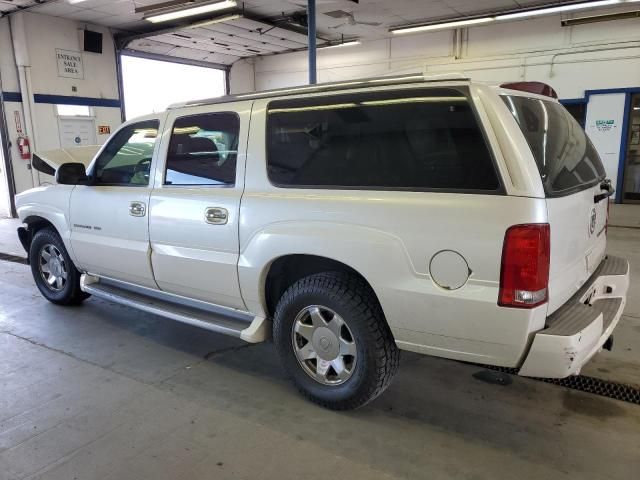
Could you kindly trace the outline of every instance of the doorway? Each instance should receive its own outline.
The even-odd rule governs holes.
[[[173,103],[216,97],[226,94],[226,72],[219,69],[140,57],[123,54],[121,57],[125,112],[127,120],[146,114],[161,112]]]
[[[626,143],[626,148],[624,160],[624,173],[622,191],[622,202],[640,204],[640,93],[636,93],[631,95],[628,124],[628,135]]]

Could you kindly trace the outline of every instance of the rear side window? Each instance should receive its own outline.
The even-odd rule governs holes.
[[[267,141],[268,177],[274,185],[286,187],[325,187],[363,189],[435,190],[467,190],[495,192],[499,189],[499,182],[489,150],[468,99],[461,91],[450,89],[420,89],[396,91],[375,92],[272,101],[268,108]]]
[[[171,136],[166,164],[165,185],[208,185],[231,186],[235,184],[237,151],[239,131],[239,117],[236,113],[223,112],[188,116],[179,118],[175,121]]]
[[[517,96],[503,96],[504,100],[520,127],[530,147],[538,167],[547,197],[565,196],[592,186],[603,180],[606,176],[605,171],[597,152],[580,125],[563,106],[555,102]]]

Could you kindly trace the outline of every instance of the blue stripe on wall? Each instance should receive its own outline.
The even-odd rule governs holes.
[[[6,91],[2,92],[2,97],[5,102],[22,102],[22,96],[20,92],[11,92]]]
[[[121,103],[119,99],[110,99],[87,97],[40,94],[34,94],[34,103],[58,104],[75,105],[102,107],[110,107],[119,108],[121,107]]]

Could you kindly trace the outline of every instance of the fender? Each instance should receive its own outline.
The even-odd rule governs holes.
[[[62,239],[67,250],[73,262],[76,263],[76,259],[71,247],[70,236],[71,233],[69,221],[69,202],[70,196],[75,186],[69,185],[54,185],[56,186],[37,187],[16,195],[16,207],[19,219],[24,223],[30,223],[32,219],[40,218],[45,219],[53,225]]]
[[[293,254],[303,254],[319,256],[340,262],[352,268],[362,275],[370,284],[378,298],[385,312],[394,310],[387,292],[400,282],[406,284],[409,278],[424,277],[415,271],[402,241],[393,234],[362,226],[320,221],[316,222],[283,222],[269,225],[253,234],[244,245],[240,253],[238,268],[240,286],[244,301],[251,312],[262,316],[266,316],[265,282],[271,264],[280,257]],[[387,317],[390,324],[395,315],[391,314]]]

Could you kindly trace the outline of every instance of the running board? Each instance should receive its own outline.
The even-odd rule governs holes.
[[[251,321],[245,321],[202,309],[189,305],[185,305],[121,287],[111,282],[102,283],[99,278],[92,275],[82,274],[80,282],[81,290],[85,292],[100,298],[184,323],[216,332],[236,337],[250,343],[257,343],[267,340],[270,335],[270,322],[263,317],[254,316]]]

